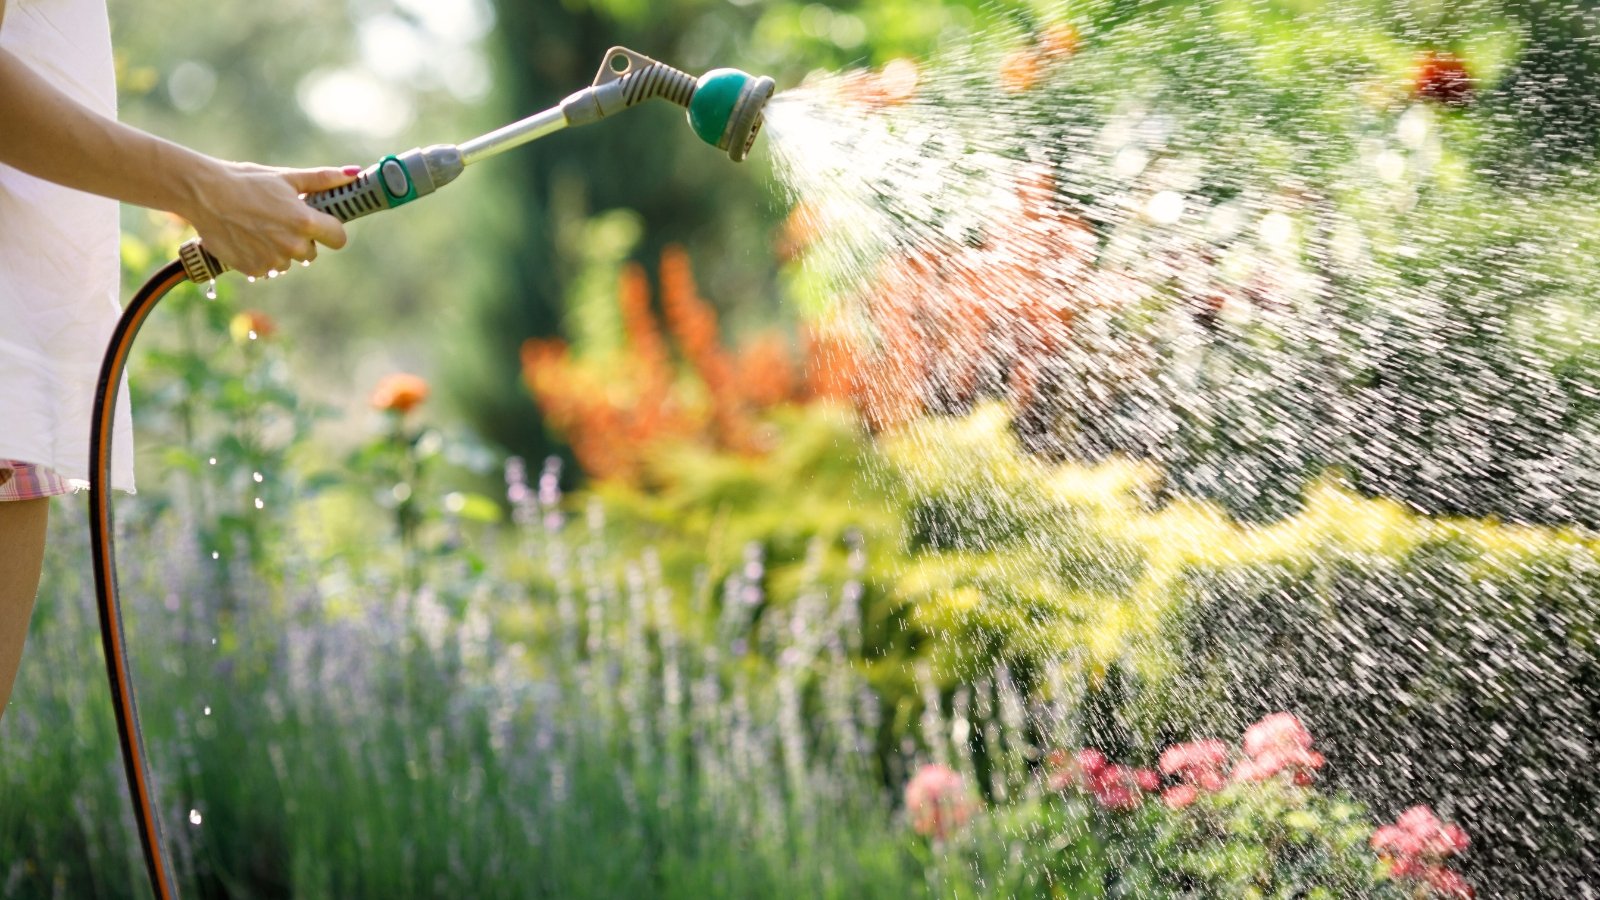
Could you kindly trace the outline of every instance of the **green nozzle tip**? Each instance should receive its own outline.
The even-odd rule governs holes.
[[[774,80],[767,76],[755,77],[739,70],[723,68],[709,71],[699,79],[688,107],[688,117],[691,127],[702,140],[729,153],[734,161],[742,160],[750,148],[762,122],[762,112],[775,87]]]

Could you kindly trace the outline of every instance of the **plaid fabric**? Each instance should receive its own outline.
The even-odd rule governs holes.
[[[69,481],[48,468],[11,460],[0,460],[0,502],[36,499],[69,493],[73,490]]]

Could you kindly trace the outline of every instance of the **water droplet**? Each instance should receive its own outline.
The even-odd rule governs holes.
[[[267,276],[269,279],[273,279],[279,276],[280,272],[275,269],[269,269]]]
[[[1403,178],[1406,166],[1405,157],[1392,149],[1384,151],[1378,155],[1374,161],[1379,178],[1388,183],[1397,183]]]
[[[252,473],[253,480],[257,483],[261,483],[264,481],[264,477],[262,473],[258,471]]]
[[[191,809],[188,816],[189,821],[192,825],[199,826],[202,822],[202,814],[197,810]]]
[[[257,340],[258,336],[256,330],[250,330],[248,333],[248,339],[252,341]]]
[[[1177,192],[1168,190],[1157,193],[1150,198],[1145,207],[1145,213],[1153,221],[1159,224],[1174,224],[1179,221],[1184,210],[1184,197]]]
[[[301,260],[299,264],[303,267],[308,267],[312,264],[310,260]]]
[[[254,501],[255,508],[259,510],[264,508],[264,502],[261,498],[257,497]]]
[[[1129,146],[1120,150],[1112,162],[1113,168],[1117,174],[1130,178],[1139,174],[1145,169],[1149,162],[1149,154],[1141,148]]]
[[[211,556],[212,560],[217,560],[221,557],[218,551],[212,551]]]
[[[217,465],[217,458],[213,456],[208,459],[208,464],[213,466]]]
[[[247,282],[253,283],[257,280],[255,276],[247,276]]]
[[[212,279],[207,285],[204,291],[205,296],[209,300],[216,300],[217,298],[216,282]]]
[[[1258,226],[1258,234],[1264,242],[1273,247],[1281,247],[1287,245],[1293,237],[1293,222],[1289,216],[1281,212],[1272,212],[1263,217]]]
[[[212,715],[212,708],[209,706],[205,706],[203,710],[203,715],[208,716]]]

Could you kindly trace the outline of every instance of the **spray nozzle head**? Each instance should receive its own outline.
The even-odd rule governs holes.
[[[723,68],[707,72],[699,79],[622,46],[608,49],[591,88],[574,95],[562,104],[570,124],[580,124],[657,96],[687,108],[690,126],[702,140],[727,152],[733,161],[743,161],[751,148],[763,122],[764,109],[776,86],[772,77],[752,75],[735,69]]]
[[[702,140],[729,153],[731,160],[742,161],[751,149],[763,123],[764,109],[775,88],[775,81],[767,76],[757,77],[736,69],[720,68],[706,73],[699,78],[688,108],[688,117],[691,127]]]

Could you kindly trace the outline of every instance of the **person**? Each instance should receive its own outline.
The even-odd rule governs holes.
[[[338,250],[347,242],[342,223],[302,202],[302,194],[337,187],[352,179],[357,167],[289,169],[216,159],[116,121],[115,75],[105,0],[0,0],[0,717],[8,705],[41,575],[49,497],[86,485],[90,411],[101,356],[119,315],[118,201],[171,212],[190,222],[214,257],[247,275],[261,276],[316,257],[318,244]],[[114,490],[133,490],[129,416],[124,389],[114,431],[118,464],[110,479]]]

